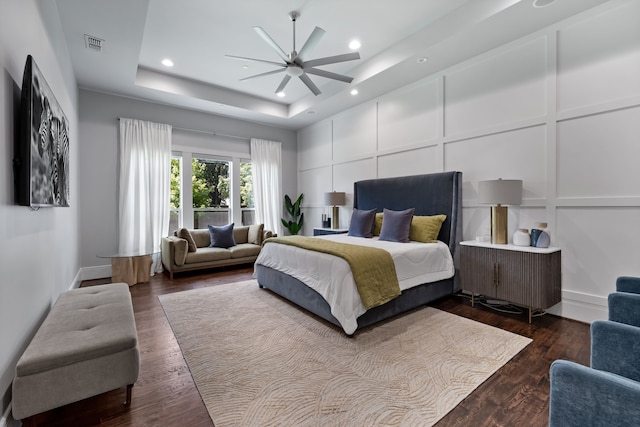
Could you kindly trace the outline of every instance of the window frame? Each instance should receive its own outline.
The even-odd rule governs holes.
[[[255,207],[249,208],[242,208],[240,198],[240,163],[252,163],[246,154],[223,155],[212,151],[204,150],[197,148],[190,149],[185,147],[178,150],[172,150],[172,158],[181,158],[180,206],[179,211],[179,227],[191,229],[195,229],[195,212],[199,211],[218,210],[221,208],[193,208],[192,168],[188,167],[188,174],[184,165],[191,165],[194,158],[201,159],[219,161],[224,161],[229,163],[229,174],[230,182],[229,195],[230,203],[228,209],[228,221],[233,222],[237,225],[250,225],[243,222],[243,211],[255,211]],[[255,215],[248,215],[249,218],[255,218]],[[252,182],[253,180],[253,170],[252,172]]]

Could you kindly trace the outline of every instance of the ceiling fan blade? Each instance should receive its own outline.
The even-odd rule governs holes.
[[[311,34],[299,52],[296,59],[296,63],[301,64],[304,60],[305,56],[309,54],[315,47],[326,32],[321,28],[316,26]]]
[[[266,32],[263,28],[256,26],[252,29],[269,45],[270,45],[283,60],[288,63],[290,59],[286,53],[282,49]]]
[[[241,60],[252,61],[270,64],[275,66],[286,67],[286,64],[279,63],[277,62],[259,59],[253,58],[245,57],[230,55],[224,55],[229,58]]]
[[[280,73],[285,71],[287,69],[283,68],[282,69],[271,71],[255,75],[247,77],[240,79],[240,81],[243,81],[259,77]]]
[[[302,66],[306,69],[307,68],[336,63],[354,60],[360,59],[360,56],[358,52],[344,54],[328,57],[321,58],[303,62]]]
[[[315,68],[305,68],[304,72],[311,74],[331,79],[338,80],[343,82],[350,83],[353,81],[353,78],[348,76],[343,75]]]
[[[290,80],[291,78],[291,76],[287,74],[283,79],[278,87],[275,92],[276,94],[283,91],[286,86]]]
[[[321,92],[319,89],[313,82],[306,74],[303,74],[299,76],[300,80],[312,91],[315,96],[319,95]]]

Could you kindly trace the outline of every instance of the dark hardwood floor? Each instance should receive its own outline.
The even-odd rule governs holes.
[[[141,373],[133,389],[133,399],[129,409],[122,406],[125,394],[125,388],[107,393],[36,416],[32,420],[32,425],[61,426],[213,426],[212,422],[196,388],[157,296],[163,294],[252,279],[252,265],[212,271],[208,273],[186,273],[178,275],[172,282],[166,275],[154,276],[149,284],[139,284],[130,288],[136,319],[141,357]],[[516,315],[499,313],[484,307],[471,307],[470,300],[460,296],[451,296],[431,304],[433,307],[532,338],[533,342],[484,383],[439,422],[436,426],[546,426],[548,422],[549,384],[549,366],[554,360],[562,358],[589,365],[589,325],[549,315],[534,318],[533,323],[529,325],[527,313]],[[106,283],[110,280],[83,282],[83,286]]]

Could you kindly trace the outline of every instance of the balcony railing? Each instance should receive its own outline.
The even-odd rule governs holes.
[[[219,226],[230,224],[230,209],[227,207],[221,207],[217,208],[194,208],[194,229],[207,228],[208,225]]]
[[[231,222],[230,211],[229,207],[222,207],[218,208],[193,208],[194,220],[194,229],[207,228],[207,224],[217,226],[226,225]],[[180,227],[182,210],[175,208],[170,208],[169,231],[170,236],[176,230]],[[255,222],[255,208],[241,208],[242,225],[253,225]]]
[[[177,208],[170,208],[169,226],[168,231],[168,235],[173,235],[173,232],[179,228],[180,228],[180,224],[182,223],[181,218],[181,210]]]

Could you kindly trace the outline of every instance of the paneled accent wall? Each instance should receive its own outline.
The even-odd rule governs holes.
[[[350,219],[354,180],[456,170],[463,171],[464,240],[490,233],[489,207],[477,203],[477,181],[500,178],[524,180],[523,205],[509,207],[509,235],[519,228],[532,228],[536,222],[548,222],[553,246],[562,247],[562,302],[549,311],[585,322],[607,317],[606,296],[615,289],[615,278],[620,275],[640,275],[640,112],[640,1],[614,1],[500,47],[299,131],[298,138],[299,191],[305,193],[305,234],[311,235],[313,226],[320,226],[321,214],[329,212],[322,202],[322,193],[333,190],[347,192],[347,206],[341,207],[340,225],[347,226]]]

